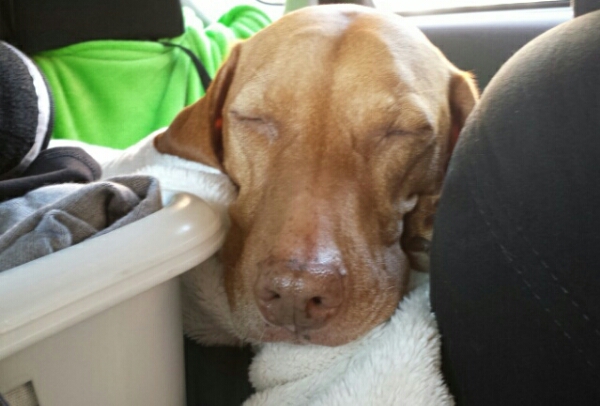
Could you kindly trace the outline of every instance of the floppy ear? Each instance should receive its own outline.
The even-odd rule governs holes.
[[[232,50],[227,60],[222,66],[204,96],[198,101],[182,110],[165,132],[158,135],[154,140],[154,146],[160,152],[199,162],[223,170],[222,111],[228,91],[233,79],[240,53],[240,46],[238,43]]]
[[[412,269],[425,272],[429,271],[429,252],[432,238],[434,217],[439,199],[439,194],[433,195],[419,195],[417,204],[413,210],[405,216],[404,223],[404,227],[401,238],[401,245],[403,250],[407,256]]]
[[[413,210],[405,216],[404,228],[401,240],[402,248],[407,255],[412,269],[423,271],[429,271],[429,250],[433,232],[434,217],[437,207],[441,190],[437,190],[434,194],[419,195],[417,204]],[[445,160],[441,169],[445,172],[453,150],[458,140],[459,135],[469,115],[477,102],[479,94],[476,84],[471,75],[465,72],[456,71],[453,75],[450,82],[449,101],[451,113],[451,127]],[[441,189],[441,179],[437,187]]]
[[[461,71],[454,72],[450,81],[449,101],[452,119],[452,124],[448,152],[448,161],[457,142],[459,135],[462,130],[469,115],[475,106],[479,96],[479,92],[475,81],[470,73]]]

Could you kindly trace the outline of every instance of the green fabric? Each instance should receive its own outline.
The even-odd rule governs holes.
[[[56,116],[53,138],[74,139],[97,145],[119,148],[125,148],[135,143],[156,129],[169,125],[178,112],[205,94],[197,72],[189,56],[179,49],[148,41],[107,40],[86,42],[34,55],[34,59],[46,76],[54,96]],[[184,34],[168,41],[189,48],[197,55],[212,78],[225,59],[232,44],[239,39],[245,39],[270,23],[268,15],[253,6],[237,6],[221,17],[219,21],[206,27],[189,9],[183,8],[186,27]]]

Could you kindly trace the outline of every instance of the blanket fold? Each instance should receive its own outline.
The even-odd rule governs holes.
[[[0,202],[13,198],[20,197],[31,191],[41,187],[55,184],[68,183],[86,183],[94,181],[100,178],[101,174],[100,165],[89,156],[85,151],[80,148],[74,147],[59,147],[42,150],[37,157],[19,177],[4,180],[0,180]]]
[[[150,177],[132,176],[115,178],[105,182],[97,182],[84,185],[78,184],[60,184],[39,188],[19,198],[12,199],[0,204],[0,272],[68,247],[93,236],[99,236],[137,220],[161,208],[160,192],[157,180]]]

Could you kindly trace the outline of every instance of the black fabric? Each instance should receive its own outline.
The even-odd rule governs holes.
[[[9,48],[0,42],[0,169],[0,177],[20,164],[22,160],[32,147],[35,141],[38,118],[38,101],[35,88],[29,71],[21,59]]]
[[[84,41],[108,39],[153,40],[178,36],[184,33],[183,18],[179,0],[77,0],[0,0],[0,38],[8,41],[29,54],[65,46]]]
[[[442,335],[443,373],[459,405],[600,405],[600,135],[600,12],[594,12],[568,22],[539,37],[516,54],[493,79],[466,125],[450,165],[437,216],[431,254],[431,301]]]
[[[253,354],[250,347],[245,347],[205,346],[198,344],[186,337],[185,342],[185,365],[187,406],[239,406],[254,393],[248,378],[249,368]]]
[[[62,183],[86,183],[99,179],[101,175],[101,170],[100,166],[90,155],[80,148],[76,147],[57,147],[42,151],[29,167],[21,176],[17,178],[0,181],[0,202],[9,199],[22,196],[28,192],[43,186]]]

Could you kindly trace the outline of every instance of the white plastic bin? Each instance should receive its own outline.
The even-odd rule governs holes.
[[[178,194],[162,210],[125,227],[7,271],[0,273],[0,393],[6,393],[30,382],[41,406],[176,406],[185,404],[183,345],[178,275],[198,264],[213,254],[221,246],[225,233],[219,218],[202,200],[187,194]]]

